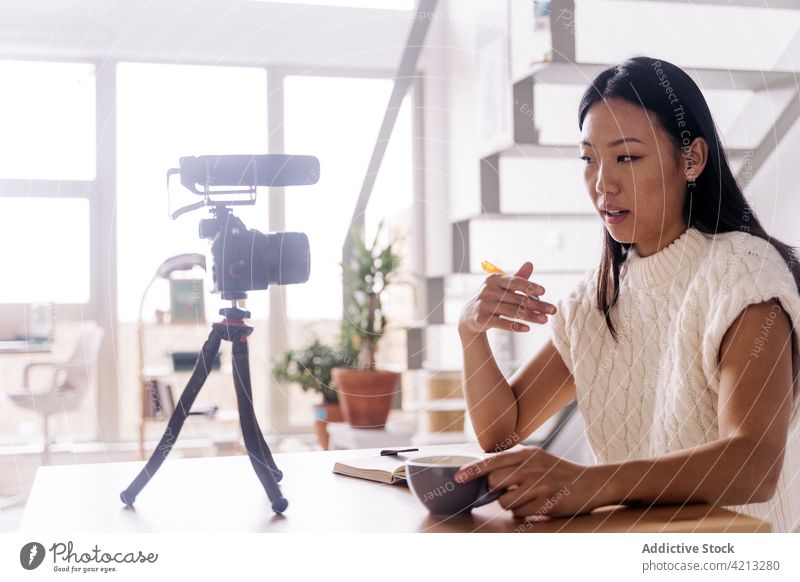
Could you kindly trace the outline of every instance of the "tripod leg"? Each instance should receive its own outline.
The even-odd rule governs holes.
[[[246,413],[243,417],[240,410],[240,417],[251,419],[254,426],[256,436],[255,440],[265,460],[265,466],[270,468],[276,481],[281,481],[283,474],[276,464],[258,423],[254,410],[250,376],[249,357],[247,342],[239,344],[240,350],[236,349],[236,342],[232,353],[234,382],[237,394],[237,402],[241,402],[239,394],[243,395],[246,408]]]
[[[192,374],[171,416],[166,429],[155,450],[145,466],[126,490],[121,493],[120,498],[127,505],[132,505],[136,497],[157,471],[170,452],[173,445],[179,434],[191,408],[206,380],[219,350],[221,339],[220,335],[213,329],[203,347]]]
[[[272,503],[272,509],[277,513],[282,513],[288,505],[287,501],[282,495],[277,482],[284,476],[278,468],[264,439],[255,415],[250,378],[249,356],[247,340],[245,334],[232,338],[232,353],[234,384],[236,392],[240,421],[248,455],[256,473]]]

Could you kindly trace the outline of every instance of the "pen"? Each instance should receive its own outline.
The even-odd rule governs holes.
[[[408,448],[406,449],[385,449],[380,451],[380,456],[390,456],[397,455],[398,453],[418,451],[418,448]]]

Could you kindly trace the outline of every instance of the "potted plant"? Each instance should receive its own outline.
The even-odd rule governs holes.
[[[315,430],[318,441],[323,450],[327,450],[329,443],[327,428],[329,422],[341,422],[344,418],[338,401],[336,388],[331,379],[331,372],[334,367],[348,365],[355,361],[357,354],[350,343],[343,341],[339,347],[333,347],[323,344],[317,337],[312,342],[305,346],[295,350],[288,350],[277,357],[273,364],[272,373],[277,381],[283,383],[297,383],[305,391],[311,390],[322,395],[322,403],[314,406]]]
[[[382,295],[394,280],[401,259],[393,250],[394,241],[381,245],[378,241],[383,228],[382,222],[371,245],[366,245],[360,230],[354,228],[352,252],[347,263],[343,263],[342,267],[350,282],[346,289],[345,314],[343,325],[343,342],[351,344],[358,353],[357,365],[348,367],[337,367],[332,370],[332,379],[339,389],[339,396],[345,420],[352,426],[362,428],[381,428],[386,424],[393,397],[399,388],[400,373],[376,369],[376,356],[379,342],[386,330],[387,320],[382,304]]]

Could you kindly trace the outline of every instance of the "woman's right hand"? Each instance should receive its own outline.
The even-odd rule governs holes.
[[[512,275],[491,274],[487,276],[477,294],[468,300],[461,312],[458,327],[460,333],[482,333],[491,328],[522,332],[529,331],[530,327],[525,322],[543,324],[547,322],[546,314],[555,314],[556,306],[536,299],[545,293],[544,288],[528,280],[533,271],[533,265],[526,261],[519,270]]]

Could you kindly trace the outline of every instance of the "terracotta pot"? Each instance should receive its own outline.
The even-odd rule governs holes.
[[[333,368],[332,373],[332,381],[337,387],[337,392],[345,419],[351,426],[359,428],[381,428],[385,426],[389,413],[394,395],[400,388],[400,373],[381,370],[354,368]]]
[[[313,409],[315,420],[315,431],[318,442],[323,450],[329,450],[329,443],[328,424],[332,422],[342,422],[344,419],[341,407],[339,404],[324,403],[324,404],[314,406]]]

